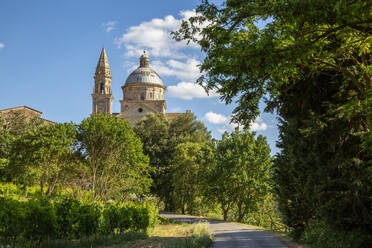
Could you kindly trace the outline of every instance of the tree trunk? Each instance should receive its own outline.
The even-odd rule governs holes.
[[[40,181],[40,188],[41,194],[43,197],[44,193],[44,182],[42,178]]]
[[[96,183],[96,173],[97,169],[94,162],[92,162],[92,164],[93,178],[91,183],[92,185],[92,199],[93,203],[95,201],[95,197]]]
[[[50,183],[47,191],[47,195],[50,196],[54,190],[55,186],[57,182],[58,177],[58,173],[55,175],[54,176]]]
[[[238,217],[237,221],[240,222],[242,222],[245,215],[244,211],[243,210],[242,202],[239,202],[238,205]]]
[[[228,207],[226,208],[222,208],[223,213],[223,217],[224,221],[227,221],[228,217],[229,208]]]

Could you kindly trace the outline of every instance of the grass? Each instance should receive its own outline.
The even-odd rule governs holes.
[[[204,223],[198,223],[190,225],[184,223],[180,223],[170,220],[165,219],[160,221],[166,224],[160,224],[149,230],[145,233],[141,232],[129,232],[122,234],[112,235],[104,237],[93,238],[76,241],[58,240],[60,241],[46,242],[39,247],[44,248],[62,248],[66,247],[73,248],[208,248],[212,243],[212,235],[208,228],[208,224]]]
[[[212,236],[208,228],[207,224],[203,223],[199,223],[190,225],[186,224],[172,224],[158,225],[153,229],[149,231],[149,237],[145,239],[135,241],[120,245],[106,247],[109,248],[206,248],[210,246],[212,242]]]

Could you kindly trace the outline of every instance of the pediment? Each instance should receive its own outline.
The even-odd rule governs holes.
[[[127,109],[123,112],[122,112],[116,117],[119,118],[136,117],[140,118],[145,116],[149,113],[156,113],[160,112],[148,104],[142,103],[133,103],[135,104],[131,104],[128,109]]]

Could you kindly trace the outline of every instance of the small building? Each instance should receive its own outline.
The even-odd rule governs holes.
[[[18,116],[26,121],[29,121],[33,119],[38,119],[42,120],[45,124],[53,124],[54,122],[45,119],[41,117],[42,113],[42,112],[39,111],[34,109],[27,106],[21,106],[17,107],[9,108],[1,110],[0,109],[0,114],[1,118],[5,121],[2,128],[6,128],[7,125],[11,120],[13,117]]]

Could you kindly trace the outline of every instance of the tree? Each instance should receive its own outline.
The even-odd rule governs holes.
[[[182,214],[185,214],[186,211],[191,214],[195,214],[194,210],[197,209],[198,205],[196,201],[198,197],[200,198],[201,194],[200,185],[201,187],[199,176],[200,178],[200,165],[196,162],[198,162],[198,156],[201,149],[201,144],[197,143],[188,142],[186,143],[182,143],[177,146],[174,153],[172,157],[171,167],[172,173],[172,184],[173,190],[172,195],[175,205],[177,209],[181,209]]]
[[[228,219],[229,213],[233,207],[237,209],[236,221],[242,222],[246,215],[257,210],[257,204],[263,200],[269,189],[271,178],[271,172],[270,149],[266,141],[266,138],[260,135],[255,139],[255,134],[248,131],[240,131],[237,129],[230,134],[226,132],[223,135],[221,140],[217,142],[215,156],[216,166],[212,168],[210,176],[211,192],[211,196],[220,204],[223,214],[224,220]]]
[[[200,14],[182,23],[182,28],[174,33],[176,39],[197,42],[207,54],[200,68],[204,75],[199,79],[199,83],[206,83],[206,89],[217,89],[223,101],[229,103],[236,98],[238,105],[234,112],[234,120],[239,121],[247,126],[259,113],[258,104],[263,98],[267,105],[265,111],[277,111],[281,117],[279,144],[282,150],[275,161],[275,178],[281,208],[286,224],[293,228],[297,238],[310,233],[316,233],[320,245],[325,246],[330,244],[321,240],[322,233],[336,233],[339,238],[333,240],[331,246],[346,246],[359,247],[368,246],[372,239],[371,212],[371,156],[368,150],[371,133],[372,118],[370,113],[372,82],[371,59],[372,19],[369,2],[360,0],[354,1],[250,1],[228,0],[219,5],[204,0],[196,10]],[[265,27],[257,28],[257,22],[263,23]],[[317,227],[313,223],[320,223]]]
[[[156,115],[151,113],[144,118],[139,122],[138,122],[134,128],[135,133],[140,137],[143,144],[143,151],[150,159],[150,164],[151,168],[152,168],[150,172],[153,183],[151,187],[151,192],[156,195],[160,197],[164,201],[166,201],[165,198],[167,196],[168,186],[166,182],[164,183],[162,178],[164,169],[169,166],[169,162],[171,158],[171,149],[172,149],[169,145],[169,124],[164,115],[162,114],[158,114]]]
[[[7,168],[9,164],[10,160],[12,143],[20,137],[25,133],[30,130],[35,129],[44,124],[42,119],[38,118],[28,118],[21,113],[16,111],[11,111],[6,113],[1,113],[0,118],[0,181],[11,181],[12,177],[7,172]]]
[[[78,148],[85,159],[89,169],[89,177],[92,189],[92,196],[93,200],[100,199],[124,199],[131,193],[141,195],[147,192],[151,181],[149,177],[148,157],[143,154],[142,145],[141,141],[136,135],[130,125],[126,120],[116,120],[114,116],[98,113],[88,118],[84,119],[78,127]]]
[[[25,184],[32,185],[39,181],[41,193],[48,195],[52,194],[59,180],[71,162],[71,158],[73,151],[73,145],[76,140],[76,131],[74,126],[68,122],[63,124],[53,124],[42,126],[37,129],[29,130],[13,142],[11,152],[12,155],[10,164],[7,169],[14,179],[12,180]]]
[[[181,115],[170,121],[169,131],[170,141],[170,146],[174,149],[178,144],[187,142],[202,143],[211,141],[211,135],[209,130],[205,127],[203,123],[197,120],[195,115],[191,113],[187,113]]]
[[[369,234],[372,230],[371,221],[372,217],[370,212],[371,200],[367,197],[372,193],[371,180],[371,164],[372,158],[368,150],[361,148],[362,134],[366,127],[366,116],[362,113],[351,115],[340,115],[339,110],[336,106],[343,105],[347,100],[349,95],[353,90],[353,86],[340,76],[336,77],[333,71],[325,71],[293,84],[293,87],[280,97],[282,104],[280,109],[281,121],[279,146],[282,150],[275,160],[274,167],[277,192],[279,197],[279,206],[284,216],[285,223],[293,228],[295,237],[306,236],[307,232],[317,233],[317,239],[322,237],[322,233],[335,233],[340,246],[352,245],[354,247],[363,247],[371,238]],[[318,240],[324,247],[336,246],[335,241]],[[344,89],[339,89],[340,82],[345,82]],[[307,92],[307,96],[300,95],[303,92]]]
[[[153,193],[160,197],[165,204],[165,209],[170,210],[174,210],[174,203],[172,199],[172,193],[173,189],[171,185],[172,176],[170,168],[171,164],[170,161],[177,145],[187,142],[201,143],[210,141],[211,137],[210,133],[200,121],[197,121],[195,115],[187,113],[170,120],[167,120],[163,114],[156,115],[152,114],[147,115],[144,119],[137,123],[134,129],[137,134],[141,139],[144,144],[144,153],[150,157],[150,164],[153,168],[152,174],[153,182],[152,193]]]
[[[301,78],[303,70],[307,70],[309,74],[315,74],[320,70],[332,70],[336,73],[341,75],[355,86],[356,94],[348,102],[367,102],[366,94],[372,86],[370,51],[371,47],[372,19],[368,2],[363,0],[353,1],[257,1],[228,0],[219,5],[207,0],[203,0],[201,4],[196,9],[197,15],[182,23],[182,28],[174,33],[175,39],[196,42],[207,55],[199,69],[203,74],[198,81],[201,85],[205,83],[207,89],[216,89],[226,103],[231,103],[234,97],[238,97],[234,119],[248,125],[259,113],[258,106],[259,100],[268,93],[271,99],[269,108],[277,107],[279,103],[277,98],[280,94],[280,86],[288,86]],[[266,24],[262,29],[257,27],[258,22]],[[354,105],[356,109],[361,110],[361,106]]]

